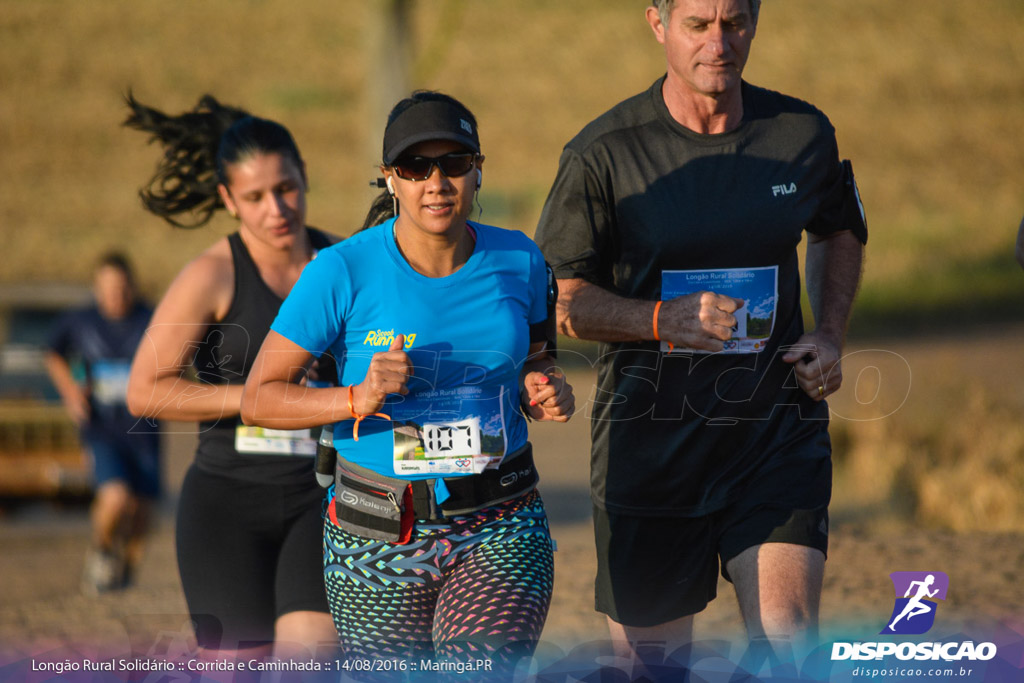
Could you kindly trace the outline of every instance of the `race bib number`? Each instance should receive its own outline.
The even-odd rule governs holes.
[[[733,313],[738,323],[733,329],[731,338],[725,341],[722,353],[733,354],[760,353],[766,347],[773,330],[776,317],[778,266],[709,270],[674,270],[662,272],[662,301],[702,291],[708,291],[744,300],[744,305]],[[671,350],[667,342],[661,341],[660,350],[665,354],[694,353],[704,354],[710,352],[678,346]]]
[[[288,430],[280,430],[242,425],[237,425],[235,439],[235,448],[239,453],[252,454],[302,456],[312,457],[316,455],[317,445],[317,439],[312,436],[310,429]]]
[[[91,382],[91,396],[96,403],[106,405],[122,405],[126,403],[127,389],[131,363],[127,360],[103,360],[94,362],[90,368]]]
[[[452,390],[435,390],[418,394],[395,406],[392,411],[392,429],[394,441],[394,473],[401,475],[417,474],[452,475],[480,473],[486,469],[496,467],[504,457],[507,445],[504,424],[502,395],[485,398],[480,387],[460,387]]]
[[[424,454],[426,458],[451,457],[469,457],[479,454],[481,438],[479,419],[474,418],[451,424],[437,423],[424,424]]]

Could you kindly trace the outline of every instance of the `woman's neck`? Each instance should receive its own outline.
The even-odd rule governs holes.
[[[287,268],[293,266],[302,266],[311,260],[314,252],[308,228],[302,230],[285,247],[276,247],[254,236],[243,226],[239,226],[238,232],[250,255],[258,264],[273,268]]]
[[[314,256],[308,229],[303,229],[287,247],[277,248],[262,241],[247,233],[246,229],[240,229],[239,234],[263,281],[274,293],[282,299],[286,298],[306,265]]]
[[[475,245],[475,236],[465,223],[449,232],[442,234],[431,234],[406,224],[400,216],[393,226],[395,242],[401,254],[413,269],[424,276],[434,278],[446,277],[458,271],[471,258]]]

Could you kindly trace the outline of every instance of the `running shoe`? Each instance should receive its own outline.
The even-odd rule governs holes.
[[[82,581],[82,589],[85,594],[94,597],[107,592],[120,589],[124,586],[124,562],[114,553],[103,549],[93,548],[88,553],[84,565]]]

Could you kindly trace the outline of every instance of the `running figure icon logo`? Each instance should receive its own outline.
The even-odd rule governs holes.
[[[944,572],[930,571],[928,572],[893,572],[890,576],[893,582],[896,595],[894,609],[886,627],[879,633],[884,634],[901,634],[906,635],[923,634],[932,628],[938,606],[934,599],[945,600],[949,582],[948,576]]]

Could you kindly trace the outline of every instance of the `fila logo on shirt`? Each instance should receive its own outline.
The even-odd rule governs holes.
[[[780,195],[790,195],[796,193],[797,189],[796,184],[791,182],[790,184],[774,185],[772,188],[773,197],[777,197]]]

